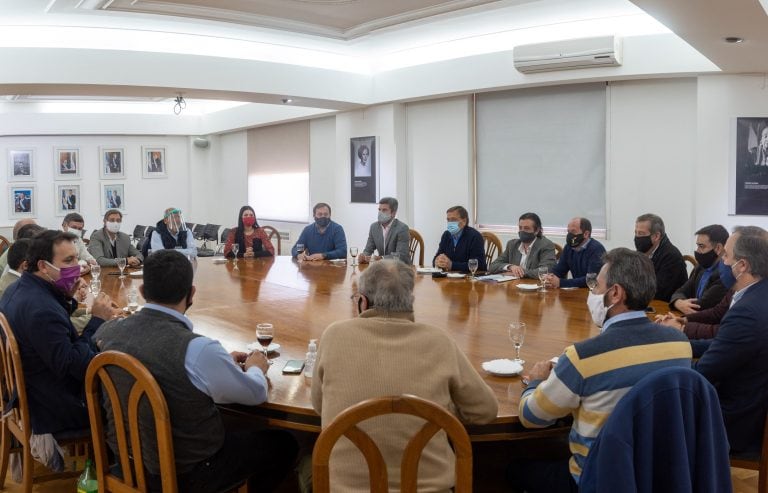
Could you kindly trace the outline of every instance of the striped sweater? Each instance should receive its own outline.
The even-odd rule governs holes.
[[[691,367],[691,347],[685,335],[675,329],[650,322],[643,312],[631,312],[621,315],[622,320],[614,322],[600,335],[568,347],[546,380],[532,382],[523,393],[520,404],[520,420],[525,427],[536,428],[551,426],[558,418],[573,414],[573,423],[569,438],[571,454],[570,471],[577,483],[590,448],[606,420],[619,400],[645,375],[657,369],[670,366]]]

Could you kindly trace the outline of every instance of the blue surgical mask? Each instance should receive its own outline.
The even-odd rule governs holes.
[[[447,231],[452,235],[456,235],[460,230],[459,226],[459,222],[455,221],[448,221],[447,224]]]
[[[731,289],[734,284],[736,283],[736,279],[733,274],[732,266],[726,264],[721,260],[718,265],[718,271],[720,275],[720,280],[727,289]]]

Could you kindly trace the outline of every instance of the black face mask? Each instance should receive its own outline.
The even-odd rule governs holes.
[[[579,246],[584,240],[584,233],[576,234],[568,233],[566,237],[566,243],[570,246],[574,248]]]
[[[317,217],[319,218],[315,218],[315,220],[316,224],[320,227],[327,227],[331,221],[330,218],[326,217]]]
[[[523,231],[519,231],[518,234],[520,240],[524,243],[531,243],[536,238],[536,234],[534,233],[527,232]]]
[[[714,249],[713,249],[708,252],[704,253],[694,252],[695,259],[702,268],[706,269],[712,266],[717,260],[718,256]]]
[[[653,247],[652,243],[651,236],[635,236],[634,241],[635,246],[636,250],[642,253],[646,253]]]

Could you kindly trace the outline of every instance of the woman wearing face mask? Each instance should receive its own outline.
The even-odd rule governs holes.
[[[223,254],[229,258],[233,257],[232,245],[236,243],[240,246],[237,254],[238,258],[249,258],[274,256],[274,248],[265,231],[258,225],[254,211],[252,207],[246,205],[241,208],[238,217],[238,226],[230,231],[226,243]]]
[[[347,243],[343,227],[331,220],[331,209],[329,205],[321,202],[315,205],[313,209],[314,223],[305,227],[292,250],[292,256],[298,260],[329,260],[346,258]],[[304,252],[298,252],[297,245],[304,245]]]

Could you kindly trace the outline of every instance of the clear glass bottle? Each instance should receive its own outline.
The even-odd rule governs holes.
[[[91,459],[87,459],[84,471],[80,476],[77,483],[77,493],[98,493],[98,484],[97,475]]]

